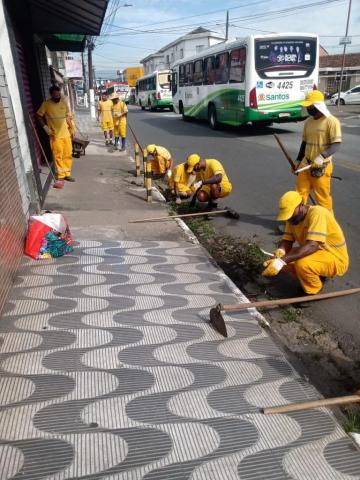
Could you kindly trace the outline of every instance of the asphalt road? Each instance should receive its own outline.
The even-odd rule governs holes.
[[[168,111],[160,112],[141,111],[138,107],[130,107],[129,122],[142,145],[153,143],[162,145],[169,149],[177,164],[184,161],[189,153],[197,153],[206,158],[217,158],[222,162],[233,185],[233,193],[218,206],[226,205],[236,209],[240,214],[240,220],[231,220],[219,217],[214,220],[218,230],[250,240],[254,240],[267,250],[271,250],[280,238],[277,232],[277,224],[275,220],[278,199],[284,192],[293,188],[295,179],[291,173],[288,164],[273,137],[273,133],[279,134],[292,156],[296,157],[301,140],[302,123],[277,125],[273,127],[262,128],[249,126],[241,128],[223,128],[213,132],[206,123],[196,121],[184,122],[181,117]],[[360,125],[360,106],[344,106],[339,113],[335,107],[330,108],[341,119],[343,130],[343,144],[335,159],[334,175],[340,176],[342,180],[332,180],[332,189],[335,214],[344,231],[347,240],[351,262],[349,271],[344,277],[335,279],[327,284],[326,290],[336,290],[360,286],[360,255],[359,251],[360,241],[360,162],[359,147]],[[337,333],[342,348],[354,358],[358,358],[355,347],[360,344],[360,295],[313,304],[307,311],[313,320],[324,323]],[[278,293],[285,295],[296,293],[293,285],[279,286]]]

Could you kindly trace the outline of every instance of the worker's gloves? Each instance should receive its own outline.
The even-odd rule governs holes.
[[[44,125],[43,128],[47,135],[50,136],[52,135],[51,129],[46,125]]]
[[[276,276],[286,264],[287,263],[280,258],[273,258],[275,259],[268,260],[263,263],[263,266],[266,267],[264,271],[262,273],[263,276]]]
[[[172,172],[169,168],[166,172],[166,176],[170,179],[172,175]]]
[[[283,248],[279,248],[277,249],[273,252],[273,256],[276,258],[280,258],[284,256],[286,252],[285,251]]]
[[[200,179],[200,181],[194,183],[193,186],[195,189],[199,189],[203,184],[203,183]]]
[[[187,186],[190,187],[192,186],[196,179],[196,174],[189,174],[188,179]]]
[[[180,197],[176,197],[175,203],[177,204],[175,205],[179,205],[183,202],[182,201]]]
[[[312,167],[315,168],[322,168],[324,163],[324,157],[322,155],[318,155],[312,162]]]

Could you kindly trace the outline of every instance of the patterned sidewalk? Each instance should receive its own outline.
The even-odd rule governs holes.
[[[247,312],[226,317],[229,337],[224,339],[208,325],[209,308],[218,302],[231,303],[237,299],[217,268],[211,264],[201,248],[184,242],[89,242],[79,242],[73,254],[51,261],[24,260],[0,325],[1,376],[0,381],[0,463],[1,479],[28,480],[96,479],[117,480],[186,480],[256,480],[360,480],[360,454],[328,410],[321,409],[284,415],[265,416],[259,412],[261,407],[316,398],[317,393],[302,381],[254,317]]]

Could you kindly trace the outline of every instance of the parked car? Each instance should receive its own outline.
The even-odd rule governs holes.
[[[340,92],[340,103],[341,105],[350,104],[360,104],[360,85],[358,85],[345,92]],[[338,101],[338,93],[336,93],[331,96],[331,103],[335,105],[337,105]]]

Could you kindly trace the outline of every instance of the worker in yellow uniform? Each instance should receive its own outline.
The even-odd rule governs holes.
[[[196,175],[196,181],[193,185],[197,192],[196,197],[199,202],[208,202],[208,208],[216,208],[217,204],[214,200],[228,196],[232,190],[232,185],[229,180],[221,163],[215,159],[203,159],[197,154],[190,154],[187,159],[187,173],[190,174],[195,171]]]
[[[298,162],[297,169],[309,166],[307,170],[299,173],[297,177],[296,188],[306,204],[310,192],[313,190],[317,204],[326,208],[331,211],[334,206],[330,192],[331,188],[331,175],[333,170],[332,155],[338,151],[340,147],[342,139],[340,122],[337,118],[331,115],[324,102],[324,94],[316,89],[307,94],[306,99],[301,103],[307,110],[310,116],[305,122],[303,130],[303,137],[302,142],[297,159]]]
[[[285,230],[282,240],[273,254],[274,258],[264,263],[265,269],[262,274],[266,276],[275,276],[282,270],[291,272],[297,276],[304,291],[308,294],[317,294],[322,288],[325,277],[343,276],[348,269],[349,261],[345,238],[343,233],[332,212],[321,206],[309,206],[305,204],[300,194],[295,191],[289,191],[280,198],[277,220],[286,221]],[[294,247],[295,241],[300,245]]]
[[[54,188],[63,188],[65,180],[73,183],[76,180],[71,176],[72,162],[72,138],[73,130],[72,117],[68,105],[62,97],[60,87],[52,85],[49,90],[51,98],[43,102],[37,112],[37,118],[39,123],[49,137],[51,148],[53,155],[56,177]]]
[[[153,144],[149,144],[146,148],[148,155],[152,156],[151,165],[152,173],[158,175],[167,175],[169,179],[171,176],[171,170],[173,165],[173,161],[170,153],[166,148]]]
[[[101,126],[104,134],[105,140],[105,145],[113,145],[113,132],[114,128],[113,119],[113,102],[109,99],[107,94],[102,94],[101,99],[102,100],[98,102],[97,119],[98,122],[101,117]]]
[[[196,181],[196,176],[193,174],[188,174],[187,169],[188,167],[186,163],[182,163],[177,165],[176,165],[172,171],[172,174],[169,180],[169,187],[175,196],[176,200],[176,204],[181,204],[183,199],[189,198],[193,195],[194,191],[194,187],[191,186]]]
[[[126,147],[126,137],[127,117],[128,109],[126,104],[120,99],[118,94],[114,93],[111,97],[111,100],[113,104],[113,114],[114,136],[114,143],[115,149],[118,149],[119,137],[121,137],[121,151],[125,151]]]

